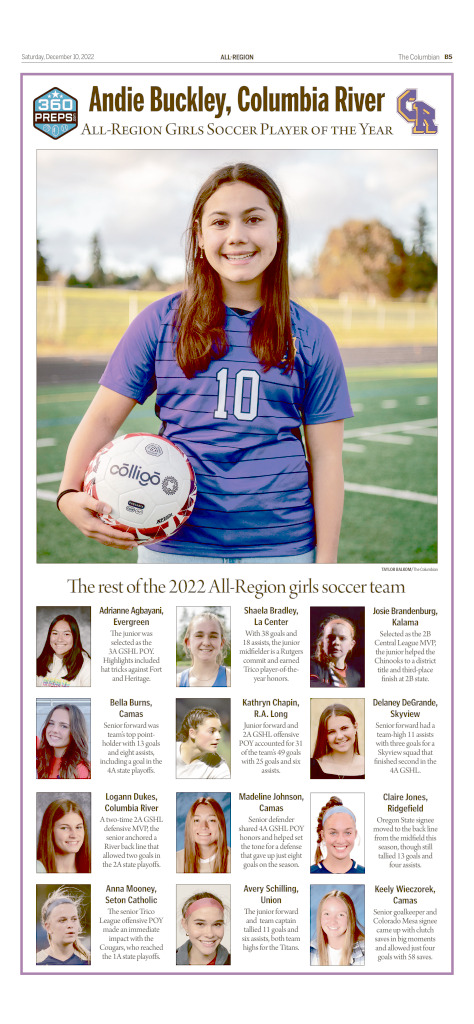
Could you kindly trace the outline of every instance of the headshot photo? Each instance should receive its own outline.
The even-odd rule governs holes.
[[[310,962],[312,966],[363,966],[365,962],[365,943],[364,932],[365,910],[365,885],[344,885],[343,890],[329,885],[310,885],[310,928],[311,932],[310,951]]]
[[[226,792],[200,793],[176,793],[176,873],[229,873],[231,869],[231,849],[230,845],[231,827],[231,794]]]
[[[365,699],[348,697],[342,702],[329,703],[327,698],[310,698],[310,779],[360,779],[365,778],[364,738],[365,728]]]
[[[37,652],[36,683],[37,687],[67,687],[72,686],[87,687],[91,686],[91,607],[37,607]]]
[[[75,698],[74,702],[59,703],[52,699],[38,698],[36,702],[36,778],[41,779],[89,779],[91,775],[90,753],[91,705],[90,698]]]
[[[51,885],[36,885],[36,965],[56,967],[87,966],[91,964],[90,947],[91,913],[91,885],[63,886],[52,889]]]
[[[36,793],[36,809],[37,873],[91,873],[91,793],[46,793]]]
[[[177,939],[176,964],[180,966],[229,966],[231,962],[230,951],[230,885],[213,885],[208,889],[203,887],[199,890],[195,887],[187,885],[176,885],[177,908]]]
[[[181,687],[230,687],[230,607],[183,607],[177,609],[177,640],[176,663],[177,667],[176,686]]]
[[[365,680],[364,666],[365,636],[365,611],[363,607],[336,608],[310,607],[310,683],[311,687],[355,688],[364,686]]]
[[[311,864],[309,873],[322,877],[327,873],[336,874],[364,874],[364,793],[337,794],[326,792],[311,793],[310,805]]]
[[[193,700],[185,698],[176,698],[176,777],[180,779],[188,778],[195,779],[230,779],[230,700],[226,698],[213,699],[212,705],[204,703],[198,706]]]

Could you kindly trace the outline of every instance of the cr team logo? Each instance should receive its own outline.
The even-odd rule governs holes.
[[[78,104],[77,99],[60,89],[54,88],[33,99],[33,126],[52,138],[57,139],[76,128],[78,120]]]
[[[417,90],[410,87],[397,98],[397,111],[405,120],[412,124],[412,134],[436,134],[438,129],[434,122],[436,114],[435,109],[425,102],[421,100],[417,100]]]

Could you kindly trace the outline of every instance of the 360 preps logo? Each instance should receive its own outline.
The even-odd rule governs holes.
[[[76,98],[57,88],[53,88],[34,99],[33,104],[33,126],[40,131],[54,139],[60,138],[77,127],[78,119],[78,102]]]

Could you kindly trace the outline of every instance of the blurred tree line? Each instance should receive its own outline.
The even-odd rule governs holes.
[[[408,250],[401,239],[396,237],[389,228],[377,220],[368,221],[348,220],[342,226],[331,230],[319,258],[313,262],[310,275],[294,279],[297,293],[333,298],[346,294],[384,298],[398,298],[405,294],[425,299],[435,286],[437,279],[437,267],[429,251],[428,238],[429,228],[426,212],[423,206],[417,215],[412,246]],[[104,271],[100,237],[95,233],[91,240],[91,273],[86,279],[79,279],[72,273],[66,280],[66,286],[83,288],[122,287],[156,290],[165,290],[170,284],[159,279],[153,267],[149,267],[142,276],[135,274],[125,277]],[[54,275],[41,248],[42,241],[37,239],[37,280],[42,283],[51,280]]]
[[[142,275],[134,274],[126,276],[121,276],[114,273],[104,271],[101,243],[98,234],[93,234],[91,241],[91,263],[92,269],[89,277],[80,279],[74,274],[69,275],[64,282],[67,287],[86,288],[123,287],[156,290],[160,291],[166,289],[168,283],[159,279],[153,267],[149,267]],[[42,239],[37,239],[37,281],[45,283],[57,277],[57,271],[50,268],[47,258],[42,249],[43,243]]]
[[[398,298],[406,292],[426,295],[430,293],[437,281],[437,268],[427,248],[428,223],[425,209],[421,208],[417,217],[414,243],[408,252],[402,240],[393,235],[390,229],[377,220],[366,222],[351,219],[341,227],[331,231],[320,256],[313,268],[317,293],[326,297],[335,297],[343,293],[362,295],[372,294],[381,298]]]

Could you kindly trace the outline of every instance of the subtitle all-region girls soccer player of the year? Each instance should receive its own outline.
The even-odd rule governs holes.
[[[163,424],[161,432],[184,452],[195,470],[198,497],[192,515],[176,535],[138,549],[138,562],[252,562],[329,563],[336,562],[343,503],[342,444],[344,419],[353,416],[342,361],[332,333],[324,323],[289,299],[287,218],[279,188],[262,169],[240,163],[214,172],[200,188],[190,218],[187,246],[187,287],[182,293],[153,302],[132,322],[109,361],[98,392],[70,442],[58,499],[60,511],[87,536],[117,548],[131,549],[137,542],[101,521],[96,514],[111,509],[81,491],[85,470],[97,450],[112,439],[136,403],[143,403],[156,389],[156,411]],[[299,426],[304,426],[310,473],[307,464]]]

